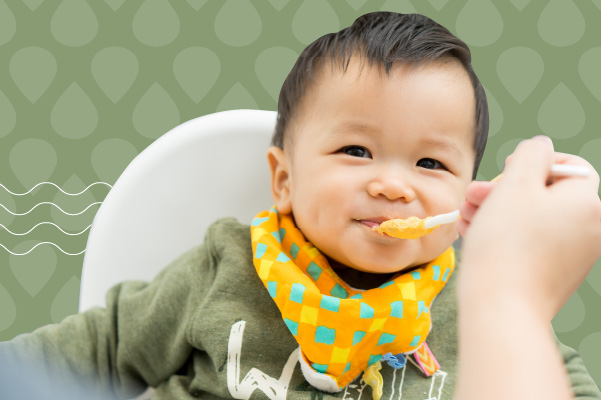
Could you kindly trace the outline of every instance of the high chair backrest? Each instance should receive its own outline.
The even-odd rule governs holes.
[[[89,234],[84,257],[81,281],[79,312],[95,306],[105,307],[105,294],[113,285],[126,280],[151,280],[157,273],[185,251],[202,243],[206,228],[220,217],[232,216],[249,225],[255,214],[273,205],[270,187],[270,175],[266,155],[275,126],[277,113],[273,111],[251,110],[232,110],[206,115],[183,123],[160,137],[133,159],[112,187],[95,216]]]

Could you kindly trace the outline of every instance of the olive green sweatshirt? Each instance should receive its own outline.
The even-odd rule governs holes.
[[[106,295],[106,309],[94,308],[84,313],[70,316],[58,324],[48,325],[0,344],[0,363],[5,366],[23,359],[40,366],[51,382],[87,382],[89,392],[104,390],[120,398],[133,398],[150,386],[154,388],[153,399],[231,398],[310,399],[372,399],[372,390],[359,378],[339,393],[325,393],[313,388],[304,379],[298,360],[298,345],[283,321],[277,307],[257,275],[252,259],[250,227],[230,218],[217,220],[208,230],[203,244],[193,248],[170,263],[152,282],[130,281],[115,285]],[[433,327],[427,342],[442,368],[428,379],[410,361],[403,369],[394,369],[384,363],[381,371],[384,382],[382,399],[452,399],[457,373],[457,338],[456,283],[459,266],[431,308]],[[558,344],[578,399],[601,399],[601,394],[576,351]],[[514,362],[531,362],[526,359]]]

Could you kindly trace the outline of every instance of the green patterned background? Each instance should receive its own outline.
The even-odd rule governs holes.
[[[471,46],[474,67],[487,91],[491,116],[490,138],[478,179],[491,179],[502,169],[504,161],[520,140],[543,132],[553,138],[556,150],[581,155],[601,171],[601,40],[601,0],[503,0],[493,2],[489,0],[244,0],[131,1],[117,0],[0,0],[0,184],[0,279],[0,340],[6,340],[77,312],[82,260],[90,225],[101,202],[128,163],[159,136],[183,122],[202,115],[235,108],[276,110],[280,86],[304,47],[323,34],[343,29],[364,13],[380,10],[423,13],[445,26]],[[552,323],[560,339],[580,351],[592,376],[601,384],[601,261]],[[35,187],[39,182],[52,182],[69,194],[84,192],[73,197],[48,184]]]

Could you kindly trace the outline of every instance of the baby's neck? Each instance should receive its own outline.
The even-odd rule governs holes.
[[[357,289],[368,290],[378,287],[393,277],[396,273],[389,273],[379,274],[360,271],[349,267],[327,257],[330,265],[337,275],[350,286]]]
[[[378,287],[392,278],[396,274],[379,274],[364,272],[348,267],[343,267],[335,269],[336,274],[350,286],[357,289],[368,290]]]

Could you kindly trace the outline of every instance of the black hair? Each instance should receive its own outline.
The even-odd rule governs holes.
[[[428,17],[418,14],[403,14],[392,12],[373,12],[358,17],[352,25],[338,32],[324,35],[310,44],[303,50],[283,84],[279,96],[277,121],[271,144],[283,149],[285,144],[292,147],[292,136],[290,132],[296,121],[302,101],[325,62],[329,61],[332,66],[336,62],[346,71],[351,56],[356,53],[366,58],[370,65],[384,66],[387,76],[395,63],[417,65],[450,58],[458,59],[468,74],[474,90],[476,127],[473,148],[476,154],[472,179],[475,179],[478,168],[483,155],[488,135],[489,123],[488,105],[485,92],[471,65],[471,53],[467,45],[448,30]]]

